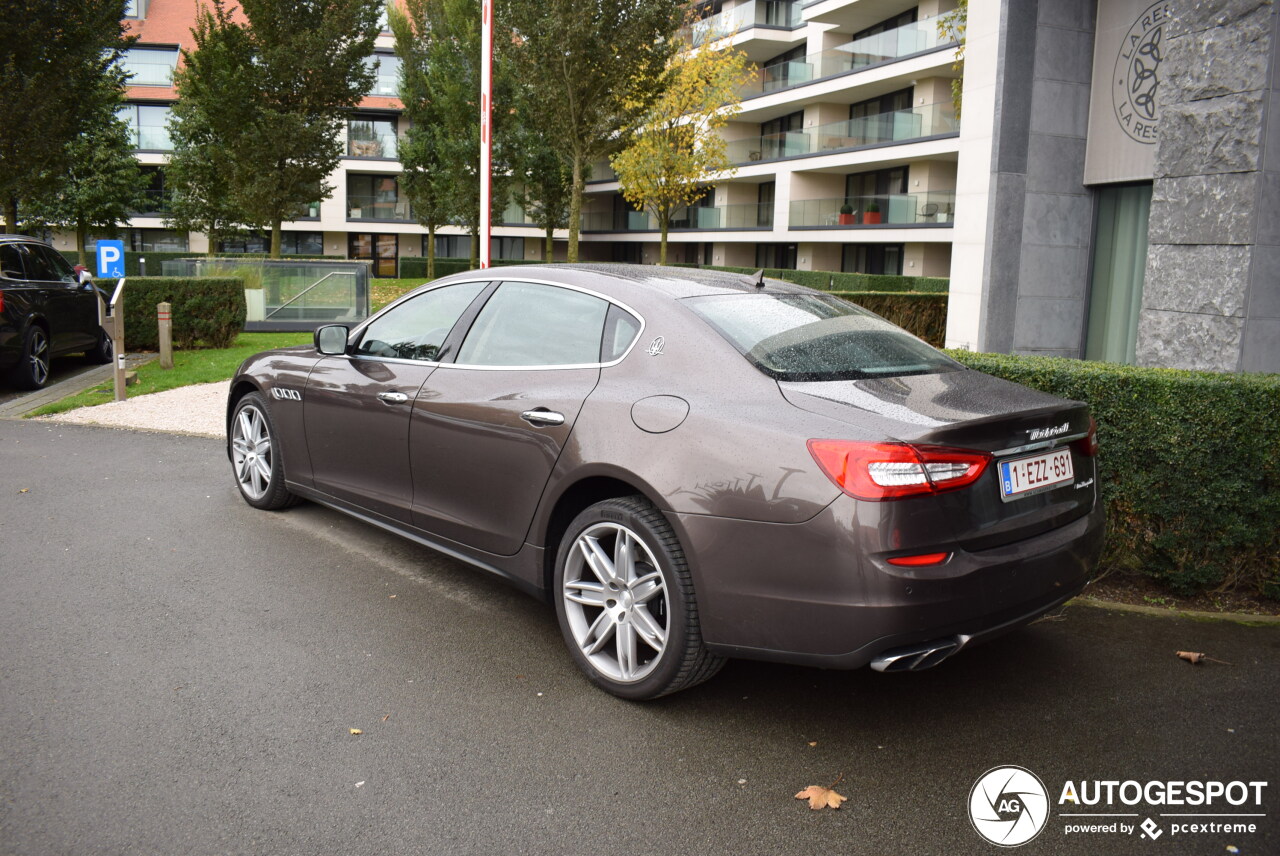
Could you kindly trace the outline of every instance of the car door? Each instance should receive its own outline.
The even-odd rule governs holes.
[[[442,364],[423,384],[414,406],[410,430],[410,454],[414,482],[413,523],[435,534],[493,554],[511,555],[520,550],[548,478],[568,438],[583,403],[599,380],[601,339],[610,303],[601,297],[570,287],[510,281],[501,283],[484,304],[466,334],[454,362]]]
[[[413,490],[408,453],[409,421],[414,401],[425,380],[437,369],[445,341],[454,325],[488,283],[474,282],[439,287],[410,297],[370,321],[344,355],[323,357],[310,372],[303,396],[305,431],[315,488],[371,512],[408,523]]]
[[[81,285],[71,265],[58,253],[46,245],[30,244],[28,250],[28,273],[37,280],[45,299],[45,314],[50,326],[51,350],[57,353],[72,352],[93,347],[96,343],[97,323],[97,310],[93,292]]]

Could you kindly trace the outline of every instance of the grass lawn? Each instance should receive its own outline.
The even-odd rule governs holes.
[[[405,278],[397,279],[391,278],[371,280],[371,293],[372,311],[376,312],[386,305],[407,292],[421,285],[425,284],[428,280],[424,278]]]
[[[283,333],[241,333],[229,349],[174,351],[174,369],[163,370],[157,360],[138,367],[138,384],[128,388],[129,397],[195,384],[207,383],[230,379],[242,361],[255,353],[273,348],[310,343],[313,335],[305,332],[287,332]],[[28,415],[43,415],[62,412],[80,407],[102,404],[112,401],[113,384],[109,382],[43,407]]]

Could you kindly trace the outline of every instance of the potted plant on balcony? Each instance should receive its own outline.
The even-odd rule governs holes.
[[[864,223],[869,224],[877,224],[881,223],[881,215],[879,206],[877,202],[873,200],[866,207],[863,219]]]
[[[839,214],[838,221],[839,225],[851,225],[857,223],[857,218],[851,205],[846,203],[839,210]]]

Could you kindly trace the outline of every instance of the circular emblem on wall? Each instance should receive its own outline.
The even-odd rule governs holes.
[[[1145,8],[1125,34],[1118,51],[1115,65],[1112,92],[1115,115],[1122,130],[1132,139],[1143,144],[1152,144],[1156,142],[1160,114],[1158,96],[1160,80],[1163,44],[1166,27],[1172,17],[1172,3],[1161,0]]]
[[[970,820],[978,834],[991,843],[1006,847],[1014,847],[1030,841],[1040,833],[1048,820],[1049,804],[1047,792],[1040,778],[1027,769],[1016,766],[1004,766],[990,769],[979,778],[971,789],[968,806]]]

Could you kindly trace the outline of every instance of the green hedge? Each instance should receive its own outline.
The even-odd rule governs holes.
[[[423,257],[404,256],[399,259],[399,278],[427,278],[427,259]],[[436,277],[441,277],[470,270],[470,260],[465,258],[454,258],[436,257],[435,262]],[[497,267],[536,264],[541,264],[543,260],[533,259],[492,259],[490,267]]]
[[[1181,593],[1246,587],[1271,598],[1280,598],[1280,375],[1233,375],[1148,368],[1054,358],[948,352],[967,366],[1025,385],[1088,403],[1099,425],[1101,486],[1108,516],[1104,569],[1147,574]]]
[[[246,311],[243,279],[227,277],[129,277],[124,290],[125,314],[125,346],[128,351],[158,349],[157,303],[168,302],[172,305],[172,339],[175,349],[212,348],[226,348],[244,328]],[[97,284],[110,295],[115,286],[115,280],[96,280]]]
[[[192,258],[206,258],[208,254],[196,252],[143,252],[125,251],[125,274],[129,277],[141,276],[139,258],[147,259],[147,272],[149,276],[160,276],[163,272],[163,263],[168,260]],[[285,255],[282,259],[325,259],[340,260],[346,257],[335,255]],[[250,253],[216,254],[220,258],[245,259],[251,258],[256,259],[266,258],[266,254]],[[79,264],[79,257],[77,251],[59,251],[73,265]],[[96,272],[96,255],[92,251],[88,255],[88,267]]]
[[[936,347],[942,347],[945,341],[948,301],[948,294],[899,292],[844,292],[832,292],[837,296],[851,301],[887,319]]]
[[[949,278],[922,277],[781,269],[764,269],[765,276],[778,279],[816,289],[840,292],[901,292],[946,293],[949,288]],[[706,266],[682,264],[681,267],[701,267],[705,269],[750,274],[756,273],[757,268],[722,266]]]

